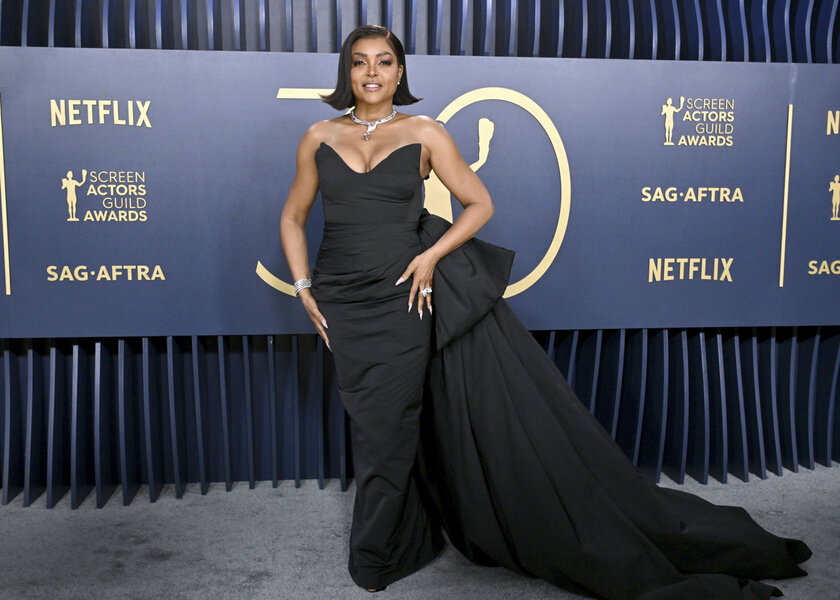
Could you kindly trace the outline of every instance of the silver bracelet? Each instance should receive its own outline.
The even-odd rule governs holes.
[[[294,282],[293,286],[294,288],[295,296],[299,296],[300,291],[306,288],[311,288],[312,283],[311,279],[306,278],[300,279]]]

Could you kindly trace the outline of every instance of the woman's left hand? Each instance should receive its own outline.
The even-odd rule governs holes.
[[[432,293],[421,294],[423,290],[431,289],[432,285],[434,270],[438,260],[427,250],[414,258],[403,273],[396,283],[398,285],[406,281],[412,276],[412,284],[409,296],[408,312],[411,310],[416,300],[417,310],[420,318],[422,319],[424,306],[428,308],[430,313],[432,313]]]

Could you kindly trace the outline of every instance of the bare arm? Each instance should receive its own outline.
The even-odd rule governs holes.
[[[318,191],[318,173],[315,161],[315,153],[319,144],[315,131],[317,123],[303,137],[297,150],[296,173],[282,211],[280,228],[283,249],[294,281],[310,278],[310,274],[305,226],[310,211]],[[299,294],[304,307],[317,330],[329,348],[329,341],[326,333],[327,323],[320,311],[310,289],[303,289]]]
[[[438,261],[444,256],[471,238],[493,215],[494,209],[490,196],[482,182],[462,158],[453,139],[443,127],[430,119],[423,127],[423,143],[429,150],[429,157],[431,165],[440,180],[465,208],[445,234],[433,245],[414,259],[400,278],[400,282],[407,280],[409,276],[413,276],[412,287],[409,296],[409,311],[416,298],[418,311],[421,318],[424,305],[431,310],[431,294],[424,298],[419,291],[431,286],[434,269]]]

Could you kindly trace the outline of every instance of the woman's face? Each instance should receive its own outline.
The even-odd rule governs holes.
[[[356,100],[356,105],[365,104],[391,103],[403,71],[402,66],[398,64],[397,58],[387,40],[382,37],[358,39],[351,48],[351,65],[350,69],[352,92]]]

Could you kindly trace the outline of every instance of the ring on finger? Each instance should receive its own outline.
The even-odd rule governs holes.
[[[433,291],[431,287],[428,287],[421,290],[420,289],[420,294],[424,297],[425,297]]]

